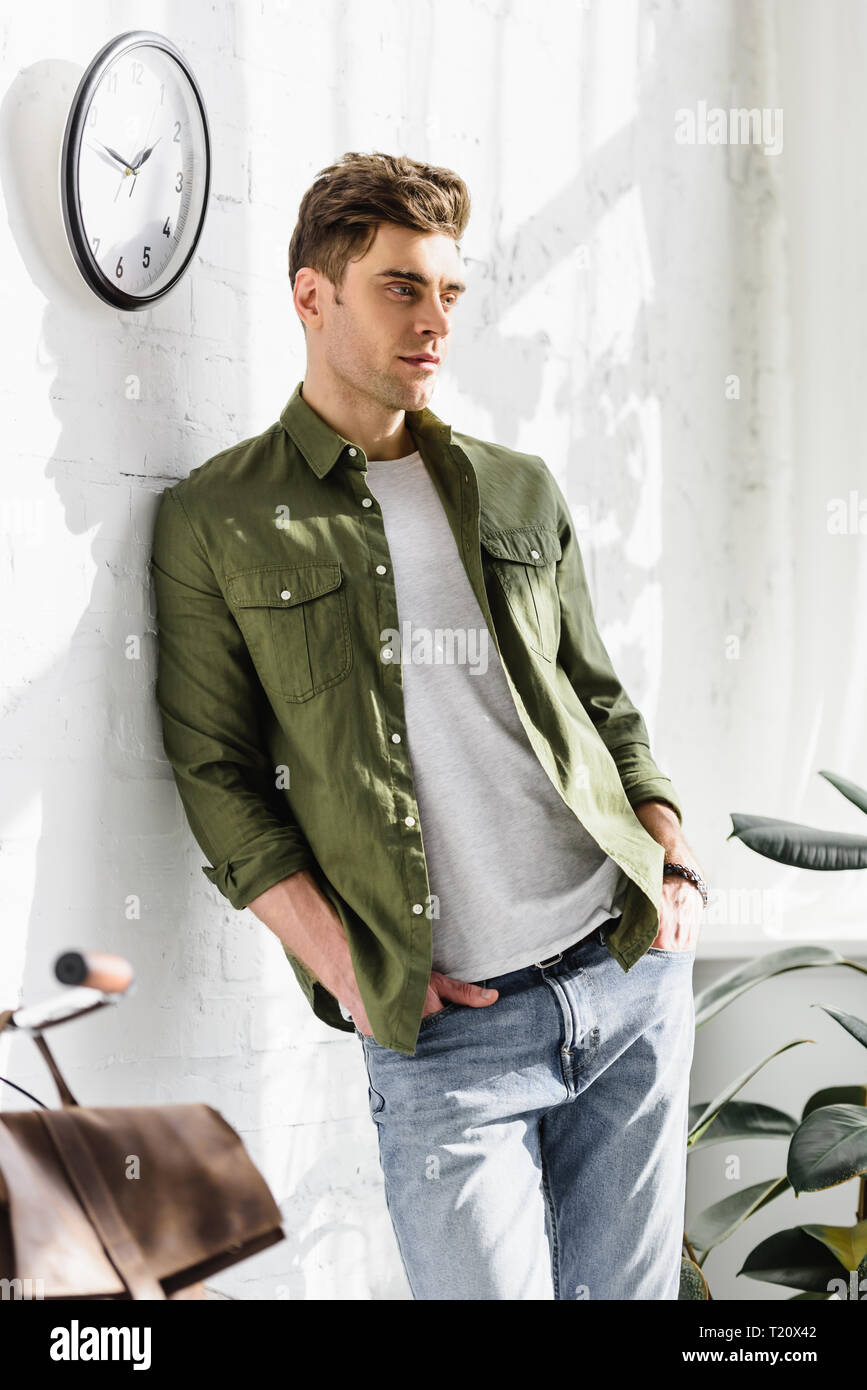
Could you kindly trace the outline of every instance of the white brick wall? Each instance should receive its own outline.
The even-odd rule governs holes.
[[[600,624],[621,675],[654,731],[658,758],[686,797],[693,839],[717,884],[731,871],[728,808],[793,810],[792,727],[774,719],[774,683],[798,647],[786,622],[793,577],[784,519],[793,493],[786,416],[785,272],[774,171],[759,160],[676,146],[671,135],[677,106],[763,102],[769,38],[761,4],[450,0],[317,3],[186,0],[183,6],[43,3],[0,6],[0,182],[6,215],[0,219],[0,399],[4,444],[0,490],[2,788],[0,1005],[51,993],[51,960],[67,945],[121,951],[135,962],[138,990],[115,1012],[58,1033],[55,1047],[84,1103],[208,1100],[242,1131],[283,1208],[289,1240],[215,1282],[240,1298],[407,1298],[384,1204],[359,1046],[312,1017],[277,943],[249,913],[236,914],[205,879],[163,753],[153,696],[155,631],[146,567],[159,492],[219,449],[270,425],[303,375],[303,337],[292,308],[285,259],[299,199],[317,170],[348,149],[399,150],[459,169],[471,188],[474,214],[463,247],[472,288],[434,409],[460,429],[543,455],[565,486],[582,530]],[[84,66],[107,38],[137,24],[166,32],[193,61],[207,101],[214,148],[212,195],[203,240],[183,282],[151,312],[113,312],[83,287],[65,247],[57,198],[57,156],[67,105]],[[46,1098],[52,1089],[32,1046],[0,1040],[0,1069]],[[734,687],[720,649],[728,631],[743,632],[750,647]],[[737,410],[722,395],[726,373],[739,372],[749,399]],[[126,659],[127,636],[141,638],[141,659]],[[736,871],[762,883],[762,863]],[[689,631],[677,637],[687,594]]]

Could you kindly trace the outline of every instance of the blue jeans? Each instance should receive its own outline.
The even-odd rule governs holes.
[[[688,1092],[695,1024],[692,978],[695,948],[685,951],[650,950],[626,973],[603,944],[614,918],[552,960],[480,982],[500,991],[496,1003],[478,1008],[452,1003],[422,1020],[415,1056],[401,1054],[356,1031],[363,1046],[388,1208],[413,1299],[672,1300],[677,1299],[685,1199]]]

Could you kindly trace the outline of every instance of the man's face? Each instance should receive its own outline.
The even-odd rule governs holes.
[[[323,369],[340,383],[368,397],[389,410],[418,410],[427,405],[448,351],[453,311],[464,288],[459,253],[452,237],[438,233],[422,233],[390,223],[380,223],[371,247],[363,258],[348,263],[342,287],[335,296],[330,282],[320,275],[322,326],[317,332],[308,334],[308,347],[318,354],[317,369]],[[428,367],[406,360],[422,353],[440,359]]]

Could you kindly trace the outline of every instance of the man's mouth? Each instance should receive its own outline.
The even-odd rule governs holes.
[[[415,368],[430,371],[434,370],[439,364],[439,358],[431,354],[422,354],[414,357],[401,357],[400,359]]]

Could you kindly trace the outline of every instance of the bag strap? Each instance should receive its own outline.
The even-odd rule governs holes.
[[[78,1125],[76,1116],[67,1110],[48,1109],[35,1112],[48,1131],[71,1183],[112,1264],[134,1300],[165,1300],[167,1295],[149,1265],[146,1256],[128,1226]]]
[[[33,1037],[49,1068],[59,1093],[63,1110],[44,1108],[35,1112],[48,1131],[70,1183],[117,1274],[134,1300],[166,1300],[166,1294],[147,1262],[146,1256],[128,1226],[76,1121],[75,1110],[80,1108],[65,1080],[42,1033],[36,1032]],[[0,1118],[0,1164],[14,1165],[20,1179],[24,1174],[17,1148],[12,1137]],[[8,1025],[12,1011],[4,1011],[0,1016],[0,1029]]]
[[[33,1040],[40,1051],[48,1066],[58,1091],[63,1106],[77,1107],[78,1103],[65,1080],[45,1039],[41,1032],[35,1032],[33,1036]]]

